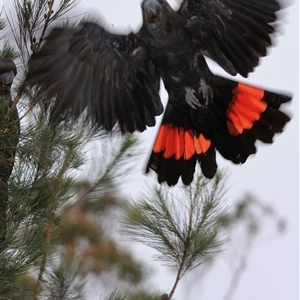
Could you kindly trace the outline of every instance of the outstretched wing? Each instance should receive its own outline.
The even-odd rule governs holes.
[[[274,31],[273,23],[277,20],[275,13],[280,10],[280,6],[276,0],[184,0],[178,12],[182,16],[183,22],[183,26],[204,55],[216,61],[225,71],[232,75],[240,74],[245,77],[258,65],[259,58],[266,55],[266,50],[272,43],[270,36]]]
[[[42,86],[43,95],[47,97],[58,95],[52,116],[56,117],[62,114],[70,112],[76,119],[87,109],[86,114],[93,124],[109,131],[118,123],[122,132],[132,132],[136,130],[143,131],[147,126],[155,126],[155,116],[163,113],[163,107],[158,93],[159,89],[159,75],[152,62],[148,57],[145,49],[134,34],[124,35],[111,34],[95,23],[83,23],[77,28],[56,28],[52,30],[42,47],[29,61],[29,74],[25,81],[25,85],[33,85],[38,84]]]

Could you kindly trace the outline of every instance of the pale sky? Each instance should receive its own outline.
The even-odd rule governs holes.
[[[284,132],[276,138],[275,143],[271,145],[258,144],[258,153],[250,157],[244,165],[237,166],[218,156],[218,164],[220,168],[224,168],[229,175],[228,182],[230,188],[227,194],[228,204],[233,204],[236,199],[240,198],[247,192],[254,194],[257,198],[272,206],[287,222],[287,230],[283,236],[272,237],[262,241],[252,251],[245,273],[242,277],[236,293],[232,300],[297,300],[299,296],[299,103],[299,2],[294,0],[295,4],[288,9],[287,23],[281,29],[282,34],[276,39],[277,46],[272,48],[269,55],[265,58],[261,59],[261,63],[247,79],[240,77],[235,78],[251,84],[275,91],[288,91],[294,95],[291,105],[287,106],[287,111],[293,115],[292,121],[288,123]],[[140,0],[82,0],[79,5],[70,13],[76,15],[86,12],[96,18],[105,17],[109,28],[128,32],[132,28],[136,29],[141,22]],[[211,272],[205,277],[198,278],[197,272],[190,275],[188,279],[180,283],[174,298],[178,300],[223,300],[226,291],[231,277],[231,271],[225,259],[229,257],[225,255],[218,260]],[[124,194],[133,198],[140,194],[149,182],[154,182],[155,175],[147,176],[143,173],[158,127],[149,129],[140,135],[143,141],[142,146],[145,152],[137,166],[129,176],[133,184],[123,190]],[[152,259],[153,252],[144,248],[138,248],[137,255],[150,265],[158,266],[152,281],[152,289],[169,292],[173,284],[175,274]],[[228,75],[220,68],[213,65],[212,70],[220,75]],[[174,7],[178,6],[178,0],[169,0],[170,5]],[[162,99],[165,104],[167,98],[167,93],[162,90]]]
[[[286,130],[276,138],[275,143],[270,146],[259,144],[257,154],[249,158],[243,166],[236,166],[218,156],[219,167],[224,168],[229,175],[228,182],[231,187],[227,195],[229,205],[249,191],[266,204],[271,204],[274,208],[287,222],[287,230],[283,236],[269,237],[265,240],[261,240],[251,253],[245,274],[242,277],[237,291],[232,300],[298,300],[299,284],[299,137],[299,26],[298,20],[299,12],[299,3],[295,1],[294,5],[287,10],[288,14],[287,21],[281,29],[282,34],[276,40],[277,46],[272,48],[269,55],[265,58],[261,59],[261,63],[247,79],[236,77],[250,84],[256,85],[272,91],[288,91],[294,95],[292,103],[286,109],[294,115],[292,121],[286,126]],[[228,254],[219,259],[210,273],[205,277],[197,280],[198,274],[193,272],[187,280],[181,282],[175,295],[174,299],[207,300],[223,300],[226,291],[231,277],[231,270],[225,260]],[[113,0],[82,0],[75,11],[86,11],[96,18],[105,17],[108,26],[111,30],[118,29],[127,33],[131,26],[135,31],[141,22],[140,0],[129,0],[125,1]],[[147,176],[142,173],[156,134],[157,127],[149,129],[141,135],[145,152],[135,171],[130,175],[133,185],[123,191],[126,195],[134,197],[139,195],[153,176]],[[153,252],[144,248],[138,248],[137,254],[151,265],[157,266],[157,270],[152,281],[154,289],[158,289],[164,292],[170,291],[174,281],[174,273],[152,260]],[[219,67],[213,66],[213,71],[220,75],[225,74]],[[174,7],[179,4],[176,0],[169,1],[170,5]],[[165,90],[162,94],[162,99],[165,103],[167,96]]]

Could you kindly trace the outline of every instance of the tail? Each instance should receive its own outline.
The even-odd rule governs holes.
[[[172,104],[168,103],[162,121],[146,170],[147,173],[151,169],[157,172],[159,184],[166,181],[169,186],[176,185],[180,176],[184,184],[188,185],[192,182],[195,169],[196,162],[199,161],[203,174],[208,178],[213,178],[217,169],[215,148],[211,140],[201,132],[194,129],[194,125],[189,115],[176,110]]]
[[[213,118],[214,126],[213,139],[217,150],[224,158],[230,160],[236,164],[244,163],[250,155],[256,153],[256,148],[255,144],[256,140],[271,144],[275,135],[282,132],[287,122],[290,121],[290,117],[280,110],[281,105],[290,101],[292,97],[272,92],[256,87],[237,82],[217,76],[214,78],[214,102],[210,108]]]
[[[265,143],[272,143],[274,135],[283,131],[284,126],[291,119],[285,113],[280,110],[281,105],[291,100],[291,97],[272,92],[217,76],[216,75],[210,85],[213,91],[213,98],[205,105],[196,109],[190,107],[177,110],[169,101],[146,169],[146,173],[151,169],[157,172],[159,182],[166,181],[168,185],[175,185],[181,177],[184,184],[189,185],[192,181],[196,163],[199,162],[203,175],[209,178],[213,178],[217,170],[216,155],[216,150],[225,158],[236,164],[244,163],[250,155],[256,153],[255,141],[259,140]]]

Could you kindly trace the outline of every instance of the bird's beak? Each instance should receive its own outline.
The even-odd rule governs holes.
[[[157,23],[158,19],[158,15],[156,11],[152,8],[150,8],[149,13],[147,15],[147,19],[148,23],[152,25],[153,24]]]
[[[156,24],[160,22],[161,9],[162,9],[160,4],[155,0],[145,0],[143,3],[142,7],[144,14],[146,22],[153,28],[157,25]]]

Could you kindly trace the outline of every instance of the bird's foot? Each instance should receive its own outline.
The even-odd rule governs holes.
[[[204,79],[200,79],[200,86],[199,91],[200,95],[202,93],[205,101],[205,105],[208,105],[211,100],[212,102],[213,98],[213,90],[211,86],[207,85]]]
[[[202,106],[196,96],[194,95],[195,91],[196,90],[189,88],[191,87],[186,87],[185,90],[186,91],[185,98],[186,102],[194,109],[196,109],[196,105],[198,107],[202,107]]]

